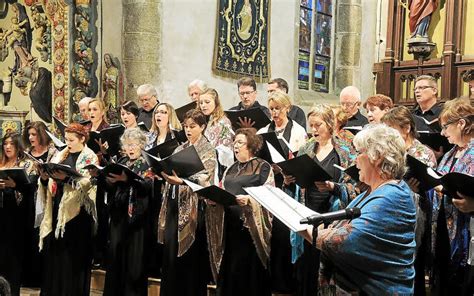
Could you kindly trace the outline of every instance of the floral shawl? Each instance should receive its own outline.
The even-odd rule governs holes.
[[[451,249],[450,259],[453,266],[464,266],[467,264],[470,238],[471,235],[469,229],[470,215],[461,212],[450,202],[448,195],[443,195],[441,200],[441,196],[433,198],[433,214],[432,243],[433,253],[436,239],[437,227],[436,222],[442,205],[437,201],[442,200],[448,229],[449,241]],[[438,172],[444,175],[450,172],[458,172],[470,175],[474,175],[474,139],[471,139],[462,156],[454,163],[455,159],[454,157],[459,148],[458,146],[453,147],[450,151],[445,154],[438,166]]]
[[[43,241],[46,236],[54,230],[56,238],[62,237],[66,229],[66,223],[73,219],[79,214],[82,206],[92,217],[95,223],[93,228],[96,229],[97,217],[95,204],[96,192],[96,187],[91,184],[89,172],[84,167],[90,164],[99,165],[97,155],[91,149],[85,146],[79,155],[76,164],[77,171],[85,178],[75,180],[70,184],[65,182],[63,195],[59,207],[56,229],[53,229],[53,223],[52,219],[53,211],[53,199],[57,186],[56,181],[50,178],[47,185],[42,184],[40,177],[38,181],[38,198],[42,201],[45,206],[44,216],[41,222],[40,229],[40,237],[39,246],[41,250],[43,246]],[[69,149],[67,148],[55,155],[51,161],[53,163],[59,163],[65,159],[69,153]]]
[[[168,204],[168,199],[173,198],[177,195],[178,201],[178,257],[182,256],[192,245],[195,239],[195,232],[197,227],[198,209],[198,196],[186,185],[172,185],[166,183],[164,189],[163,202],[158,220],[158,242],[164,243],[164,232],[166,225],[166,219]],[[206,186],[213,181],[214,172],[216,165],[216,154],[214,148],[203,135],[194,145],[199,156],[205,168],[204,170],[195,174],[188,178],[190,181],[195,182],[202,186]],[[175,149],[175,153],[189,147],[191,144],[187,142]]]
[[[213,121],[212,115],[205,130],[204,135],[208,140],[212,146],[216,147],[222,145],[232,150],[232,128],[230,120],[225,116],[216,121]]]

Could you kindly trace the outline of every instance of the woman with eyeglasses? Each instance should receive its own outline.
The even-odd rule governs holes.
[[[152,191],[153,175],[148,165],[141,156],[141,152],[146,142],[146,135],[139,127],[126,129],[120,140],[122,148],[126,155],[117,162],[127,167],[143,179],[133,179],[123,171],[119,174],[97,175],[97,171],[92,169],[91,174],[105,180],[108,199],[107,205],[110,218],[110,223],[108,236],[109,242],[106,258],[106,273],[104,291],[104,295],[147,295],[147,271],[151,240],[151,222],[149,218],[150,212],[149,206]]]
[[[235,139],[233,144],[234,152],[237,161],[226,170],[222,182],[224,189],[236,196],[237,205],[225,207],[211,202],[207,209],[210,214],[206,222],[214,227],[207,227],[211,256],[211,263],[213,274],[217,283],[217,295],[227,296],[238,295],[258,296],[271,295],[269,254],[271,253],[270,237],[272,225],[272,218],[268,211],[246,193],[243,188],[247,187],[267,185],[274,186],[273,172],[270,164],[256,156],[263,145],[262,139],[253,128],[241,128],[236,131]]]
[[[17,184],[12,178],[0,179],[0,233],[2,237],[0,240],[0,274],[11,284],[11,293],[16,296],[20,295],[20,290],[22,275],[25,246],[25,237],[27,232],[29,217],[28,205],[33,197],[34,192],[32,184]],[[0,169],[20,168],[24,168],[30,176],[33,170],[33,165],[32,161],[26,158],[24,154],[20,135],[15,132],[6,132],[2,139],[2,147],[0,155]]]
[[[472,203],[472,198],[460,195],[455,196],[445,193],[441,187],[436,187],[433,202],[433,244],[434,248],[433,295],[472,295],[474,291],[474,271],[472,265],[474,261],[473,221],[470,214],[474,207],[467,206]],[[442,133],[454,147],[444,155],[438,166],[438,173],[445,174],[451,172],[458,172],[474,176],[474,144],[473,135],[474,109],[469,100],[460,98],[446,102],[439,116],[439,121],[442,128]]]
[[[158,103],[153,112],[152,121],[150,131],[147,136],[147,143],[145,149],[147,150],[152,148],[176,137],[175,133],[176,133],[182,130],[182,126],[178,119],[174,108],[171,104],[165,103]]]
[[[207,247],[206,226],[204,221],[206,206],[204,200],[200,200],[197,196],[174,171],[172,175],[161,172],[166,182],[163,192],[163,201],[159,217],[158,228],[158,241],[163,244],[164,251],[160,292],[162,296],[174,295],[191,296],[207,295],[207,284],[210,274],[209,255]],[[188,141],[177,148],[175,153],[193,145],[197,152],[203,164],[205,169],[189,177],[189,180],[202,186],[207,186],[213,183],[214,172],[216,165],[216,151],[203,134],[206,127],[206,117],[200,110],[190,110],[185,115],[183,125]]]
[[[44,214],[40,227],[40,239],[39,246],[45,257],[44,263],[45,267],[44,276],[41,291],[42,295],[90,295],[90,284],[92,257],[92,237],[97,225],[97,218],[95,201],[96,197],[96,186],[91,183],[89,171],[83,167],[90,164],[98,165],[97,155],[86,145],[88,134],[87,128],[78,123],[72,123],[65,128],[65,140],[67,147],[55,155],[50,162],[66,165],[77,171],[82,177],[78,178],[67,175],[64,171],[58,170],[49,175],[42,173],[38,185],[38,196],[44,203]]]
[[[288,118],[288,113],[291,108],[291,99],[287,93],[277,90],[269,95],[268,100],[268,107],[271,114],[271,123],[258,131],[258,134],[269,132],[275,132],[282,148],[285,154],[283,157],[288,158],[292,152],[296,152],[299,148],[305,144],[307,136],[305,128],[301,126],[293,120]],[[294,290],[293,267],[291,263],[291,247],[289,239],[290,231],[279,219],[275,218],[273,223],[272,234],[271,270],[272,292],[277,293],[290,293]],[[277,165],[272,165],[275,175],[275,179],[276,187],[282,187],[283,183],[283,177],[280,169]]]

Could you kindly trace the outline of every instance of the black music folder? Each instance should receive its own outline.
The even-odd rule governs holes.
[[[180,130],[174,130],[173,128],[172,132],[177,140],[179,144],[181,144],[187,142],[188,140],[185,132],[184,129]]]
[[[313,185],[315,181],[323,181],[332,180],[331,175],[327,172],[316,162],[312,159],[306,154],[304,154],[291,159],[276,164],[282,169],[284,174],[293,176],[296,180],[296,183],[303,188],[308,188]]]
[[[453,172],[442,175],[410,155],[407,155],[407,163],[409,170],[407,173],[406,178],[410,178],[412,177],[416,179],[420,182],[420,191],[425,191],[433,188],[439,185],[443,185],[443,190],[447,192],[452,197],[456,198],[458,191],[463,194],[474,198],[474,176],[469,176],[469,175],[457,172]]]
[[[207,187],[204,187],[185,179],[184,182],[191,188],[193,192],[197,193],[200,196],[204,198],[209,199],[224,206],[228,206],[237,205],[236,196],[225,190],[215,185],[211,185]]]
[[[185,105],[180,107],[175,110],[177,116],[180,122],[184,122],[184,118],[187,112],[191,110],[196,109],[198,103],[193,101]]]
[[[97,169],[101,172],[100,173],[107,177],[108,174],[112,174],[121,175],[124,171],[127,176],[129,180],[143,180],[143,178],[139,175],[126,166],[122,164],[116,163],[111,163],[103,167],[93,164],[86,165],[84,168],[87,169]]]
[[[145,151],[153,156],[155,156],[161,158],[165,158],[173,154],[174,150],[179,146],[178,140],[176,138],[169,140],[162,143],[154,147],[147,150]]]
[[[338,169],[350,176],[351,178],[352,179],[357,182],[360,182],[359,175],[359,170],[356,165],[353,165],[347,168],[343,168],[342,166],[335,164],[333,166]]]
[[[17,186],[21,186],[24,184],[29,184],[30,180],[24,168],[7,168],[5,169],[0,169],[0,179],[4,180],[10,178],[14,180],[17,185]]]
[[[61,171],[65,173],[68,176],[72,178],[82,178],[83,176],[78,172],[69,166],[68,165],[53,163],[43,163],[39,165],[41,169],[45,172],[51,177],[55,171]]]
[[[68,126],[58,118],[55,116],[53,116],[53,120],[62,137],[64,138],[65,134],[65,128]]]
[[[91,131],[89,134],[89,139],[86,145],[96,153],[100,152],[100,148],[98,142],[100,138],[103,143],[108,142],[108,147],[107,151],[111,156],[118,154],[120,150],[120,138],[125,131],[125,127],[121,124],[116,124],[108,127],[100,131]]]
[[[269,144],[286,160],[288,159],[288,155],[285,153],[283,148],[275,132],[266,132],[268,133],[263,133],[258,135],[262,136],[263,142],[262,149],[259,151],[258,156],[263,159],[270,163],[274,163],[276,161],[272,156],[272,151],[268,145]]]
[[[235,131],[241,127],[240,124],[239,118],[244,119],[245,117],[252,120],[255,123],[252,127],[258,130],[268,125],[271,121],[263,111],[257,107],[248,109],[240,110],[228,110],[224,112],[232,123],[232,127]]]
[[[453,146],[454,145],[450,144],[446,137],[442,136],[439,132],[435,132],[424,130],[426,131],[418,131],[419,135],[419,141],[424,144],[428,146],[432,149],[436,151],[440,151],[440,147],[443,147],[443,152],[445,153],[449,151]]]
[[[204,166],[194,146],[190,146],[180,151],[175,153],[170,156],[163,159],[156,157],[151,155],[145,151],[142,151],[142,154],[146,161],[156,174],[160,174],[163,170],[167,175],[172,175],[172,170],[174,170],[179,177],[185,178],[193,175],[203,170],[204,170]]]
[[[145,123],[143,121],[137,124],[138,129],[139,127],[143,132],[148,133],[149,131],[149,130]]]

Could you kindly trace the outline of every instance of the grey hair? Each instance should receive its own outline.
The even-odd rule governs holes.
[[[90,97],[83,97],[78,103],[78,105],[83,104],[87,104],[94,98]]]
[[[390,178],[401,179],[406,172],[406,156],[405,143],[399,132],[395,129],[383,124],[371,124],[367,126],[354,137],[353,144],[358,151],[362,150],[366,150],[366,153],[371,161],[382,160],[380,168],[384,177],[390,179]]]
[[[132,128],[126,129],[120,139],[121,143],[122,147],[126,141],[133,141],[138,142],[138,145],[143,149],[147,143],[147,137],[145,133],[138,127],[136,128]]]
[[[347,86],[341,90],[339,97],[341,98],[343,96],[349,96],[354,98],[358,101],[361,101],[361,95],[360,91],[357,87],[353,86]]]
[[[140,85],[137,89],[137,96],[140,97],[149,95],[158,99],[158,95],[156,89],[153,85],[149,84],[142,84],[144,85]]]
[[[197,87],[203,92],[208,88],[207,84],[203,81],[199,79],[196,79],[189,83],[188,88],[188,92],[192,87],[196,86]]]

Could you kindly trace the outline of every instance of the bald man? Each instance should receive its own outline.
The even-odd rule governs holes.
[[[365,126],[368,122],[367,118],[363,116],[360,112],[361,100],[361,96],[360,92],[358,88],[354,86],[346,86],[341,92],[339,96],[340,104],[342,108],[350,117],[345,127],[360,126]]]

